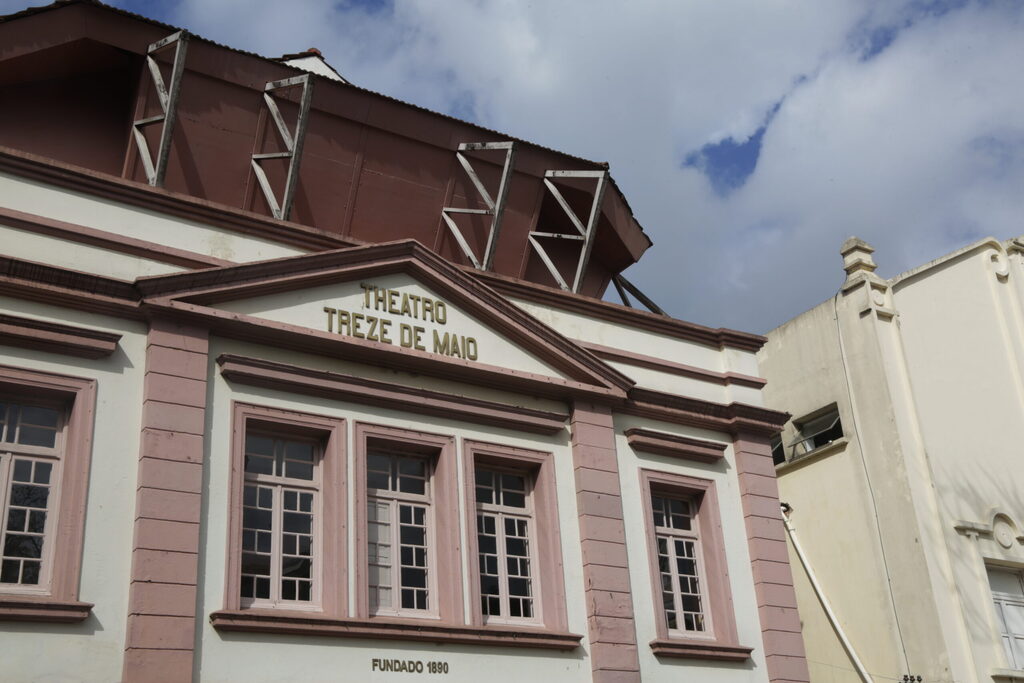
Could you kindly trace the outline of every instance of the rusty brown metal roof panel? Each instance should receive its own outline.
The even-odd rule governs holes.
[[[444,118],[476,129],[483,133],[514,141],[588,165],[594,169],[609,169],[609,163],[590,160],[526,140],[446,114],[428,109],[373,90],[349,83],[331,81],[332,86],[360,91],[369,95],[400,104],[435,116]],[[50,5],[28,8],[16,13],[0,17],[0,24],[76,5],[83,5],[98,8],[173,32],[184,28],[164,23],[133,12],[112,6],[96,0],[57,0]],[[642,251],[653,244],[636,217],[627,199],[613,177],[609,176],[611,187],[628,212],[630,220],[637,225],[640,231],[639,239],[646,242],[646,247],[636,250],[642,245],[636,240],[628,240],[632,243],[626,246],[636,259]],[[255,58],[299,74],[304,73],[301,69],[284,64],[280,58],[272,58],[252,52],[233,47],[193,34],[193,39],[235,53]]]

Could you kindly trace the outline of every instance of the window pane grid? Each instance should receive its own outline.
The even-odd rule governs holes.
[[[1024,573],[1005,570],[988,568],[988,573],[994,602],[997,624],[1010,669],[1020,670],[1024,669]]]
[[[693,633],[703,633],[708,630],[699,567],[699,548],[692,500],[652,495],[651,500],[657,550],[658,572],[661,598],[667,626],[670,631],[681,631]]]
[[[317,533],[317,514],[319,507],[317,484],[317,448],[313,441],[277,438],[250,432],[246,435],[244,460],[245,478],[242,506],[242,545],[240,597],[250,603],[283,603],[312,604],[316,601]]]
[[[57,447],[60,430],[60,411],[52,408],[4,401],[0,403],[0,442],[49,449]]]
[[[2,535],[0,547],[0,583],[34,586],[41,583],[45,535],[52,491],[57,478],[54,471],[56,463],[45,460],[7,455],[0,457],[7,460],[7,467],[2,471],[9,474],[10,485],[5,487],[5,499]]]
[[[367,487],[377,495],[368,499],[367,513],[368,533],[367,553],[369,606],[372,613],[428,612],[433,609],[430,598],[431,578],[429,543],[430,533],[429,462],[423,457],[370,450],[367,456]]]
[[[502,619],[535,619],[535,598],[532,578],[530,536],[533,518],[522,513],[528,512],[527,479],[523,474],[477,469],[475,475],[477,508],[477,535],[481,601],[481,611],[484,616]]]

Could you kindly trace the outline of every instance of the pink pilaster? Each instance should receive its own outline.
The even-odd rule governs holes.
[[[767,436],[740,434],[734,441],[737,469],[762,633],[762,639],[770,683],[807,683],[809,678],[788,555],[769,440]]]
[[[626,549],[612,415],[608,408],[584,403],[575,403],[571,419],[572,441],[581,540],[593,681],[600,683],[620,683],[640,681],[639,664]]]
[[[192,678],[196,620],[196,598],[208,344],[207,331],[160,319],[152,321],[148,339],[131,579],[123,680],[130,682],[188,681]]]

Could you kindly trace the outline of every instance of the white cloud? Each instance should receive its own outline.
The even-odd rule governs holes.
[[[762,331],[833,295],[842,277],[837,247],[853,232],[874,243],[883,274],[896,274],[988,233],[1004,238],[1020,232],[1024,201],[1024,19],[1020,3],[994,2],[949,9],[932,3],[702,0],[673,3],[638,0],[626,4],[604,0],[545,2],[452,0],[442,3],[401,0],[372,12],[365,1],[338,4],[329,0],[253,3],[246,0],[181,0],[168,19],[212,39],[272,56],[316,46],[341,73],[359,85],[438,110],[473,116],[482,124],[574,154],[611,162],[613,174],[657,247],[627,274],[674,315],[710,325]],[[783,102],[764,135],[759,163],[743,188],[719,198],[699,170],[680,166],[686,153],[727,138],[744,141],[760,127],[772,105]],[[862,51],[879,26],[900,29],[891,45],[869,60],[861,60]]]

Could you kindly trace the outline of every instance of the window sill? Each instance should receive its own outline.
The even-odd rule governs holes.
[[[211,625],[219,631],[231,631],[359,638],[376,638],[444,643],[468,644],[570,650],[579,646],[581,635],[532,629],[490,626],[479,627],[393,619],[339,619],[296,613],[272,613],[268,611],[242,610],[223,610],[210,614]]]
[[[714,641],[671,639],[655,639],[649,643],[654,655],[664,657],[691,658],[741,662],[749,659],[753,648],[727,644]]]
[[[26,621],[60,623],[74,623],[83,621],[89,617],[94,604],[75,601],[58,600],[42,596],[17,596],[8,594],[0,596],[0,621]]]
[[[775,469],[777,474],[798,468],[811,461],[844,450],[848,442],[848,437],[844,436],[820,447],[802,454],[783,463],[776,465]]]
[[[1024,682],[1024,670],[1012,669],[994,669],[991,675],[994,682],[1001,683],[1017,683]]]

